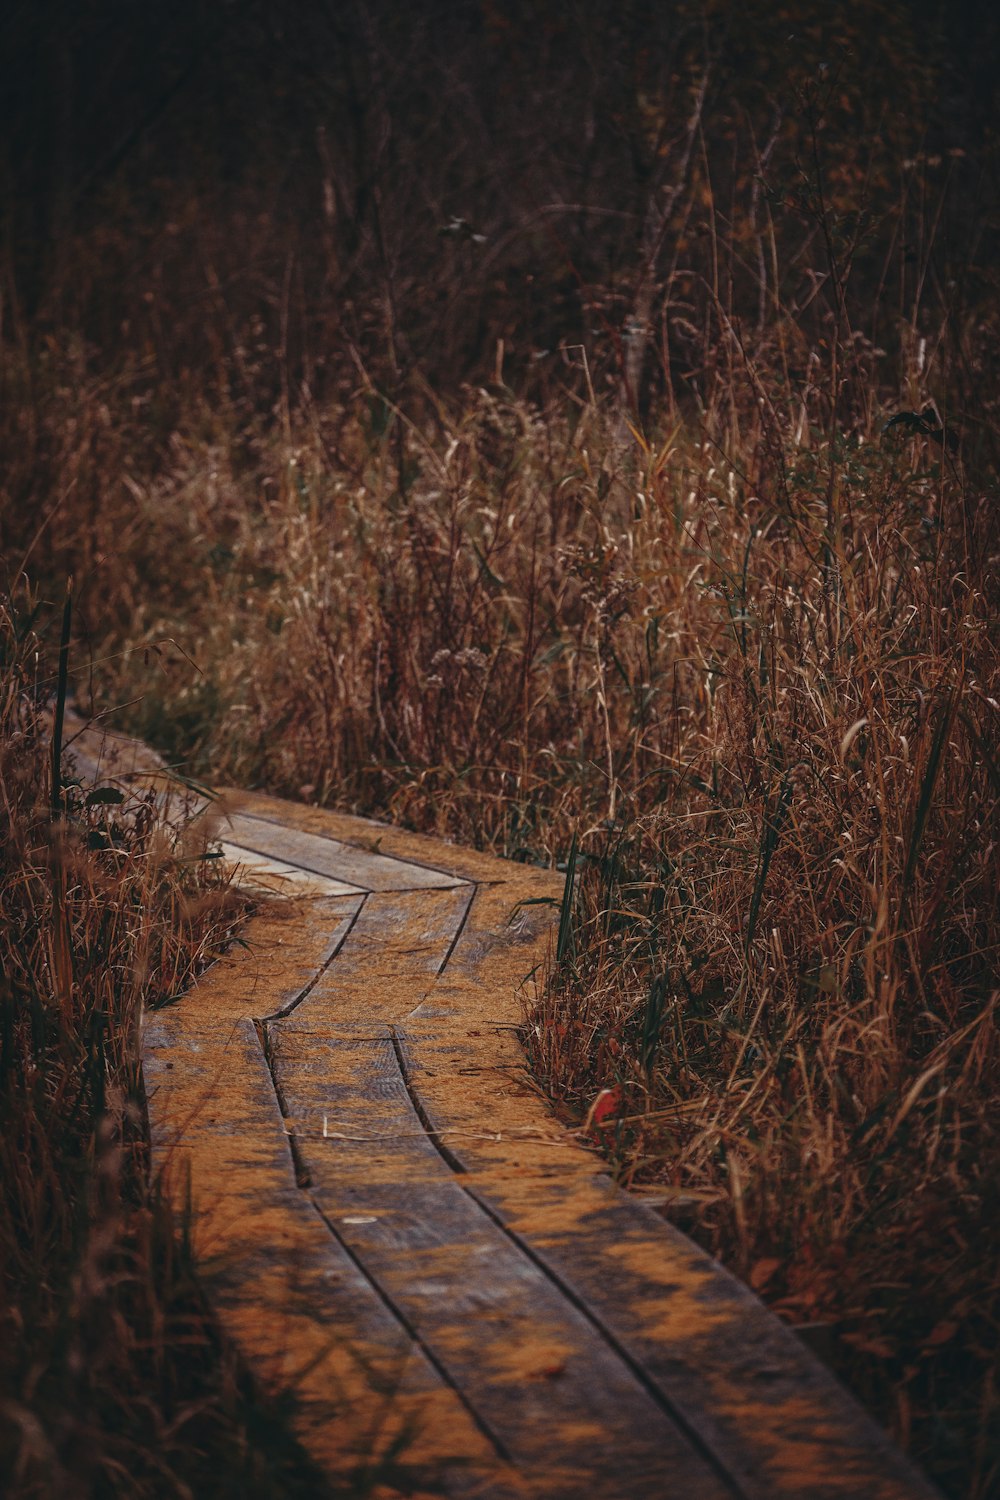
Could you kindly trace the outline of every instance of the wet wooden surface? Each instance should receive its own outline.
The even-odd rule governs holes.
[[[177,1195],[193,1194],[196,1240],[211,1295],[249,1362],[267,1379],[294,1383],[302,1399],[300,1427],[308,1447],[336,1476],[374,1474],[375,1495],[634,1497],[900,1500],[934,1493],[815,1358],[750,1292],[651,1210],[614,1187],[599,1158],[559,1126],[528,1077],[516,1032],[523,1015],[519,986],[545,962],[562,888],[559,877],[361,820],[240,793],[219,833],[251,881],[276,882],[287,898],[264,906],[240,947],[211,968],[188,998],[147,1020],[143,1065],[156,1162]],[[377,1468],[397,1444],[405,1471]]]

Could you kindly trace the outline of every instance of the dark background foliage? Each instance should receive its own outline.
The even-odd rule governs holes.
[[[659,383],[694,378],[706,325],[735,314],[749,343],[762,338],[772,302],[811,304],[812,326],[868,306],[880,281],[883,328],[861,327],[878,344],[917,277],[948,278],[949,256],[965,250],[963,212],[989,190],[981,147],[995,132],[997,20],[990,6],[860,0],[841,5],[584,0],[580,3],[283,4],[273,0],[159,0],[147,5],[43,0],[9,8],[2,30],[6,328],[75,328],[103,352],[142,356],[152,384],[210,367],[234,401],[278,400],[303,379],[316,399],[361,356],[398,395],[417,374],[436,386],[494,372],[501,338],[506,378],[537,386],[558,369],[560,347],[582,346],[597,377],[622,380],[637,337],[643,343],[631,399],[646,402]],[[936,192],[947,172],[954,207],[930,267],[913,233],[921,192]],[[820,211],[831,209],[841,279],[851,259],[847,308],[838,308],[837,275],[810,286]],[[935,160],[928,182],[900,183],[900,161]],[[780,283],[761,244],[769,221],[779,239]],[[728,225],[733,242],[724,256],[709,226],[710,208]],[[263,354],[269,381],[245,372],[252,351]]]

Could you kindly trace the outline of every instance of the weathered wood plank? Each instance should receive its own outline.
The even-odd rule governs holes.
[[[370,1021],[392,1021],[404,1016],[421,1003],[446,959],[465,920],[474,888],[463,884],[444,889],[375,893],[369,896],[333,962],[321,975],[301,1006],[303,1020],[311,1024],[342,1025]]]
[[[457,878],[445,872],[341,843],[336,840],[238,812],[231,812],[223,826],[223,837],[237,846],[323,876],[348,883],[357,888],[374,891],[441,888],[458,884]]]
[[[532,999],[534,982],[550,950],[556,915],[554,906],[537,904],[538,878],[520,879],[520,867],[514,867],[509,881],[477,886],[467,918],[447,962],[416,1014],[425,1019],[445,1019],[452,1014],[465,1019],[486,1021],[495,1026],[519,1026],[523,1021],[525,1001]],[[551,879],[547,894],[552,895]]]
[[[505,860],[425,835],[411,832],[380,821],[287,801],[258,792],[227,789],[223,795],[223,804],[232,811],[340,842],[349,847],[380,854],[437,871],[443,871],[459,879],[477,883],[506,883],[512,880],[533,886],[536,895],[560,894],[563,878],[544,869]]]
[[[468,1195],[428,1138],[411,1104],[390,1037],[320,1034],[295,1017],[272,1026],[275,1075],[294,1123],[299,1153],[309,1172],[309,1191],[337,1232],[404,1315],[527,1477],[533,1494],[619,1498],[664,1493],[716,1500],[734,1494],[599,1333],[543,1271]]]
[[[231,948],[203,974],[193,992],[175,1008],[153,1014],[151,1024],[175,1014],[193,1022],[208,1021],[230,1022],[278,1013],[293,1006],[324,969],[343,942],[364,902],[363,895],[325,899],[308,898],[267,903],[245,928],[241,943]]]
[[[928,1500],[934,1491],[899,1454],[850,1396],[752,1293],[678,1231],[616,1188],[596,1158],[553,1127],[551,1115],[515,1065],[496,1067],[496,1055],[482,1036],[435,1036],[431,1023],[417,1018],[396,1032],[413,1091],[428,1124],[467,1173],[466,1186],[581,1301],[617,1344],[625,1348],[688,1428],[715,1454],[747,1500],[786,1496],[847,1500]],[[511,1055],[508,1032],[495,1040]]]
[[[294,897],[309,895],[325,897],[364,894],[358,887],[243,848],[224,839],[221,844],[221,851],[225,859],[236,868],[235,875],[236,882],[241,888],[258,890],[268,894]]]
[[[332,1234],[296,1182],[287,1136],[268,1068],[252,1024],[191,1026],[174,1011],[159,1016],[148,1029],[145,1071],[153,1129],[154,1165],[178,1186],[189,1176],[194,1206],[194,1236],[202,1277],[223,1324],[263,1381],[297,1392],[300,1432],[315,1457],[343,1480],[370,1468],[399,1439],[415,1496],[522,1496],[520,1481],[339,1239]],[[374,1494],[399,1494],[394,1484],[375,1488]]]

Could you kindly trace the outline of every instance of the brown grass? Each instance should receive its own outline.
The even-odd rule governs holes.
[[[675,642],[671,742],[657,736],[661,767],[652,801],[635,820],[584,838],[573,935],[527,1032],[535,1064],[558,1098],[610,1152],[625,1182],[657,1187],[667,1212],[748,1280],[787,1319],[811,1326],[835,1364],[898,1437],[955,1492],[987,1496],[997,1480],[995,1383],[1000,1286],[995,1257],[1000,1139],[997,1132],[997,665],[992,602],[963,558],[968,517],[960,485],[939,483],[930,525],[918,475],[925,451],[888,455],[857,450],[839,491],[843,517],[832,546],[822,506],[796,487],[788,513],[711,506],[701,496],[680,519],[676,569],[664,578],[661,621]]]
[[[74,577],[73,681],[83,710],[128,705],[119,718],[193,773],[388,817],[522,859],[564,863],[575,848],[558,959],[525,1030],[534,1065],[568,1118],[601,1142],[625,1182],[643,1189],[820,1346],[872,1409],[954,1497],[986,1500],[1000,1481],[997,1051],[997,330],[995,138],[975,113],[994,85],[977,70],[962,113],[959,52],[939,74],[934,32],[889,4],[844,10],[842,48],[829,51],[824,7],[790,38],[783,8],[744,6],[711,62],[697,5],[676,46],[664,32],[636,51],[620,27],[601,70],[602,20],[552,33],[558,77],[525,18],[508,43],[562,99],[563,134],[528,129],[519,86],[498,97],[497,133],[455,156],[467,91],[411,62],[394,28],[379,34],[392,81],[376,114],[332,115],[377,179],[377,193],[326,157],[287,179],[281,133],[220,196],[211,158],[177,180],[117,179],[61,254],[76,270],[26,314],[12,292],[0,367],[0,523],[11,585],[25,570],[54,601]],[[25,1198],[6,1244],[22,1299],[33,1263],[51,1267],[18,1316],[38,1336],[0,1349],[19,1452],[31,1456],[36,1423],[68,1471],[77,1437],[119,1424],[94,1413],[143,1353],[143,1410],[170,1428],[161,1372],[178,1369],[190,1302],[170,1322],[171,1237],[143,1188],[134,1045],[136,1005],[182,986],[213,926],[192,875],[137,816],[110,846],[86,850],[109,810],[78,806],[55,839],[45,793],[44,736],[27,629],[9,612],[0,744],[10,825],[1,890],[9,956],[3,1086],[4,1185]],[[97,1262],[100,1309],[133,1287],[105,1377],[81,1385],[69,1312]],[[244,1453],[240,1413],[209,1339],[196,1409]],[[469,80],[507,55],[508,31],[462,42]],[[321,193],[355,186],[354,207],[314,233]],[[594,175],[565,174],[595,121]],[[109,1221],[121,1277],[87,1247]],[[267,83],[229,88],[270,123]],[[43,1164],[77,1095],[83,1101],[51,1171]],[[449,239],[452,203],[483,232]],[[115,1209],[91,1213],[110,1179]]]
[[[31,601],[22,594],[0,605],[0,644],[4,666],[0,704],[0,791],[4,828],[0,866],[0,927],[3,959],[0,1006],[0,1469],[8,1496],[320,1495],[324,1487],[284,1428],[281,1403],[264,1404],[215,1327],[198,1287],[184,1218],[175,1215],[148,1176],[146,1128],[136,1035],[143,1008],[174,1000],[228,939],[242,906],[213,863],[200,860],[205,839],[180,816],[171,826],[149,792],[126,796],[113,784],[86,791],[72,780],[69,755],[55,787],[50,776],[54,681],[45,679],[46,642],[33,631]]]
[[[131,481],[107,545],[129,592],[127,652],[110,659],[115,634],[97,644],[93,675],[105,695],[134,699],[131,724],[220,778],[385,815],[530,860],[563,857],[575,832],[582,852],[571,939],[528,1030],[534,1065],[573,1119],[582,1120],[603,1088],[615,1107],[598,1133],[628,1183],[657,1186],[672,1214],[794,1322],[810,1325],[862,1397],[955,1493],[985,1496],[996,1475],[996,1084],[996,654],[989,490],[910,423],[828,438],[770,414],[676,426],[653,441],[626,433],[589,402],[567,419],[482,390],[455,419],[438,407],[422,429],[405,428],[406,503],[399,498],[399,452],[371,433],[366,406],[330,416],[346,466],[331,473],[319,428],[261,441],[247,470],[224,443],[178,443],[171,469],[149,486]],[[180,588],[156,583],[156,558],[170,555]],[[780,462],[779,477],[765,490],[761,467]]]

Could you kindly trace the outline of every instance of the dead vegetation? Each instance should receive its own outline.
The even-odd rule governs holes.
[[[23,592],[0,606],[0,789],[3,835],[0,850],[0,930],[3,934],[0,1025],[0,1468],[10,1497],[62,1495],[321,1494],[323,1485],[282,1428],[280,1410],[263,1402],[220,1337],[199,1290],[186,1227],[150,1180],[137,1036],[142,1008],[174,1001],[228,939],[243,907],[213,862],[201,859],[206,844],[195,826],[166,823],[152,790],[128,795],[115,783],[84,786],[73,779],[69,755],[54,780],[51,749],[56,679],[46,679],[44,663],[57,661],[35,632],[36,610]]]
[[[654,37],[645,6],[535,24],[535,7],[458,29],[444,52],[382,10],[354,48],[361,80],[331,84],[309,69],[319,19],[287,24],[296,85],[272,102],[270,49],[227,51],[228,95],[260,106],[224,175],[211,154],[212,101],[192,103],[170,158],[152,137],[70,230],[48,288],[24,293],[15,234],[3,302],[0,523],[9,575],[3,749],[11,837],[5,851],[6,1108],[48,1141],[76,1096],[79,1140],[52,1171],[75,1231],[57,1256],[34,1197],[6,1251],[17,1287],[39,1261],[55,1307],[68,1308],[105,1159],[140,1161],[132,1023],[141,995],[176,993],[215,929],[193,873],[136,820],[121,847],[83,848],[115,810],[69,799],[66,856],[53,854],[31,629],[46,673],[55,674],[57,603],[73,577],[73,682],[83,710],[111,708],[188,772],[389,818],[521,859],[572,866],[557,963],[525,1031],[535,1067],[567,1116],[600,1140],[617,1167],[800,1327],[951,1495],[986,1500],[998,1484],[997,1059],[997,347],[995,143],[986,12],[964,53],[932,7],[845,7],[828,35],[827,9],[748,6],[720,30],[711,7],[676,5]],[[46,1354],[16,1372],[20,1432],[34,1431]],[[58,1035],[68,952],[87,985]],[[157,1371],[184,1339],[152,1312]],[[70,935],[57,910],[56,870],[72,870]],[[25,574],[49,602],[29,627],[22,622]],[[4,1181],[44,1181],[14,1144]],[[316,144],[276,166],[267,134]],[[122,1223],[160,1224],[138,1187]],[[170,1261],[167,1233],[137,1266]]]

